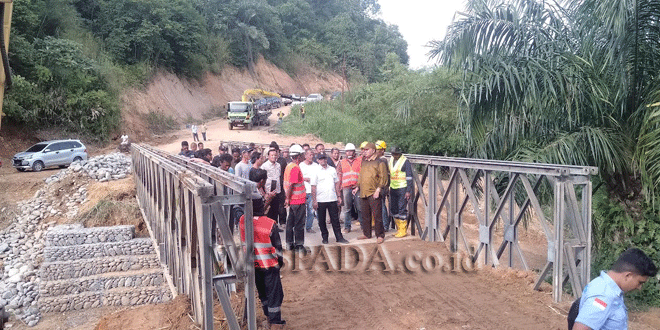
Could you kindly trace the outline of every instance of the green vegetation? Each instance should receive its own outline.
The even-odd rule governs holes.
[[[631,207],[610,198],[601,191],[594,194],[593,213],[593,233],[594,239],[592,267],[592,277],[598,276],[600,271],[608,269],[623,251],[632,246],[640,248],[655,261],[657,266],[660,255],[660,207],[651,205],[643,200]],[[651,278],[642,289],[631,294],[628,298],[632,303],[632,307],[636,309],[645,306],[660,306],[660,283],[658,278]]]
[[[178,124],[176,120],[170,116],[168,116],[161,112],[157,111],[151,111],[145,115],[145,120],[148,125],[150,131],[156,134],[161,134],[174,129],[178,128]]]
[[[408,153],[456,156],[465,156],[465,144],[463,138],[456,129],[457,122],[456,113],[457,101],[453,90],[459,83],[457,76],[448,74],[445,70],[437,70],[433,73],[411,72],[397,65],[389,70],[382,69],[392,78],[387,82],[370,84],[345,94],[343,102],[339,99],[332,102],[313,102],[305,105],[306,114],[304,120],[300,120],[299,111],[292,111],[292,116],[286,116],[282,128],[284,134],[297,135],[314,134],[329,142],[353,143],[357,145],[363,141],[385,140],[388,145],[399,145]]]
[[[185,0],[164,1],[160,0],[72,0],[15,0],[9,51],[10,61],[15,76],[13,90],[7,94],[3,110],[11,121],[35,128],[56,127],[64,133],[71,132],[102,140],[118,128],[120,116],[119,96],[124,89],[142,84],[158,69],[164,69],[189,78],[198,78],[208,71],[217,73],[227,64],[251,68],[260,54],[293,74],[311,65],[330,70],[345,66],[350,79],[369,82],[383,80],[379,69],[388,53],[397,54],[402,63],[407,63],[406,44],[395,26],[388,25],[381,20],[372,18],[380,8],[375,0],[284,0],[274,1],[232,0],[191,1]]]
[[[458,90],[461,100],[459,114],[461,129],[467,138],[469,154],[476,157],[566,164],[598,166],[605,190],[597,193],[594,205],[594,270],[607,269],[619,253],[632,245],[647,250],[657,263],[660,238],[660,220],[655,197],[660,187],[660,147],[657,142],[660,131],[660,108],[655,103],[660,100],[660,87],[657,82],[660,69],[660,32],[657,28],[660,6],[659,1],[574,0],[561,3],[535,1],[469,0],[465,12],[450,26],[446,39],[433,42],[433,54],[447,67],[463,75],[463,83]],[[660,305],[660,291],[656,280],[643,291],[632,298],[639,303]]]

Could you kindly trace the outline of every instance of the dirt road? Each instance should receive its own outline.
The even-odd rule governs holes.
[[[269,143],[274,140],[281,146],[287,146],[292,143],[308,143],[312,145],[323,142],[318,138],[312,135],[301,137],[291,137],[270,133],[269,130],[275,126],[277,122],[277,114],[280,109],[287,115],[290,113],[290,106],[286,106],[279,109],[274,109],[269,119],[272,125],[268,126],[256,126],[251,130],[240,128],[236,128],[229,130],[226,119],[219,119],[208,122],[207,141],[200,141],[205,143],[205,147],[211,149],[215,155],[221,141],[234,141],[264,143]],[[172,135],[173,141],[157,145],[157,147],[166,151],[177,154],[180,150],[180,142],[184,140],[192,143],[192,134],[190,130],[180,130]],[[198,137],[202,139],[201,132]],[[331,146],[329,143],[325,146]]]

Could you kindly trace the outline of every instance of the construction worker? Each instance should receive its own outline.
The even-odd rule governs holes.
[[[277,115],[278,119],[278,124],[281,124],[283,121],[284,114],[282,110],[280,110]]]
[[[285,322],[281,317],[281,305],[284,297],[280,274],[280,269],[284,264],[282,253],[282,246],[276,222],[264,215],[264,201],[261,199],[253,199],[253,208],[254,252],[255,282],[260,300],[261,300],[263,311],[267,318],[266,328],[275,329],[284,329]],[[245,244],[245,216],[241,215],[239,222],[241,241]]]
[[[387,210],[386,204],[386,199],[389,192],[389,170],[388,168],[387,179],[388,177],[388,182],[385,187],[381,194],[382,202],[382,220],[385,233],[389,231],[390,223],[390,219],[389,214]],[[388,161],[384,154],[387,146],[384,140],[379,140],[375,142],[376,147],[376,151],[377,159],[385,164],[387,168]]]
[[[287,165],[284,176],[284,186],[286,194],[285,207],[289,207],[289,211],[286,226],[286,243],[289,250],[296,250],[306,254],[306,250],[304,247],[304,232],[306,213],[306,193],[303,176],[299,164],[303,161],[304,155],[301,145],[294,144],[289,149],[289,154],[292,158],[292,162]]]
[[[641,288],[646,281],[657,275],[657,268],[651,259],[644,252],[637,248],[631,248],[622,253],[609,271],[601,271],[600,276],[591,281],[583,290],[581,298],[575,301],[568,314],[568,328],[574,330],[603,329],[627,329],[628,317],[623,295],[627,293]]]
[[[390,212],[397,228],[397,232],[394,236],[398,238],[407,236],[407,217],[408,219],[407,205],[414,191],[412,165],[402,153],[401,147],[393,146],[390,151],[392,156],[388,162],[388,166],[390,175]]]
[[[356,153],[355,146],[351,143],[347,143],[344,149],[346,156],[345,158],[340,160],[336,169],[339,181],[341,185],[343,205],[344,233],[351,233],[351,221],[352,223],[351,209],[356,208],[358,215],[358,219],[361,224],[359,197],[357,194],[353,194],[353,190],[358,186],[358,178],[361,166],[361,158],[356,157]]]
[[[365,152],[361,164],[358,180],[358,185],[353,192],[357,194],[359,189],[359,194],[361,202],[362,224],[362,230],[363,234],[357,239],[366,239],[371,238],[371,219],[377,219],[374,224],[375,233],[377,238],[377,244],[383,243],[385,234],[382,221],[382,199],[380,195],[387,184],[388,179],[387,172],[387,165],[379,160],[375,151],[376,147],[374,143],[368,143],[365,147]]]
[[[363,141],[360,146],[360,153],[359,157],[363,157],[365,153],[366,147],[366,145],[370,142],[366,141]]]

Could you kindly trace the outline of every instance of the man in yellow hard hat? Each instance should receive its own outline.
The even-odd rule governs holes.
[[[408,219],[407,205],[414,191],[412,165],[402,154],[402,149],[394,145],[390,151],[392,155],[388,163],[390,178],[390,211],[394,219],[397,229],[395,236],[399,238],[407,235],[407,217]]]
[[[388,169],[387,177],[388,181],[381,194],[382,204],[382,220],[385,233],[389,231],[390,223],[390,219],[388,211],[386,206],[387,196],[389,193],[389,171]],[[386,142],[382,140],[378,140],[375,144],[376,148],[376,154],[379,161],[384,163],[387,168],[388,162],[387,158],[383,156],[387,147]]]
[[[387,183],[387,166],[382,162],[378,160],[375,151],[376,148],[374,143],[368,143],[365,147],[365,152],[361,164],[360,173],[358,179],[358,188],[353,189],[356,194],[359,187],[359,194],[361,202],[362,226],[363,235],[357,238],[362,239],[371,238],[372,232],[371,219],[379,219],[374,223],[375,234],[377,238],[377,244],[383,243],[385,234],[382,221],[382,200],[380,195]]]
[[[359,157],[363,157],[365,153],[366,147],[369,142],[367,141],[365,141],[361,143],[360,148],[360,153]]]

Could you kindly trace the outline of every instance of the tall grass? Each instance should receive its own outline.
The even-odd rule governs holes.
[[[341,142],[346,143],[350,142],[353,143],[367,139],[367,134],[364,126],[360,119],[354,115],[354,111],[342,111],[336,102],[314,102],[305,105],[305,120],[301,119],[299,107],[293,107],[290,115],[286,117],[282,126],[281,132],[286,135],[300,136],[308,134],[312,134],[328,142],[333,143]]]

